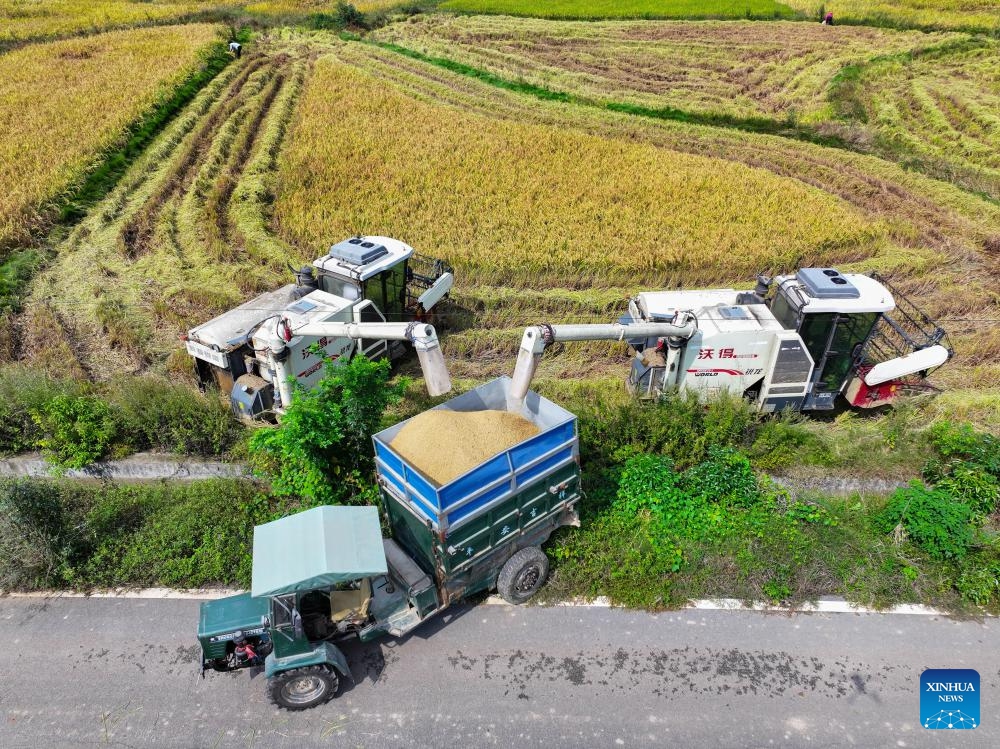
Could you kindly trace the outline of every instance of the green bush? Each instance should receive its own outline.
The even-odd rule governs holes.
[[[685,468],[706,459],[709,446],[740,447],[751,434],[756,415],[749,404],[737,397],[716,397],[707,405],[701,403],[695,393],[672,391],[655,403],[634,400],[609,404],[598,398],[590,398],[569,406],[578,416],[582,459],[588,467],[604,468],[621,463],[633,455],[656,454],[669,456],[678,467]]]
[[[684,484],[689,495],[700,496],[709,501],[718,503],[722,502],[739,507],[749,507],[758,503],[762,497],[749,460],[735,449],[713,446],[708,449],[708,459],[686,471],[684,475]]]
[[[994,538],[985,548],[970,554],[963,565],[955,585],[964,600],[982,606],[991,606],[1000,603],[1000,539]]]
[[[34,370],[16,365],[0,368],[0,453],[11,454],[37,449],[39,440],[43,437],[42,431],[32,416],[32,411],[39,411],[51,400],[59,395],[74,395],[80,393],[80,385],[71,381],[53,379]]]
[[[387,360],[374,362],[362,357],[356,357],[346,364],[327,362],[324,376],[311,391],[297,389],[279,427],[261,429],[252,435],[249,445],[251,463],[257,471],[270,477],[273,491],[280,496],[298,497],[312,504],[337,504],[355,500],[372,484],[374,465],[371,435],[378,430],[382,415],[389,404],[399,400],[406,386],[405,381],[392,385],[388,383],[390,366]]]
[[[1000,500],[1000,481],[992,474],[984,470],[978,464],[967,461],[957,461],[949,465],[946,471],[935,480],[935,488],[967,504],[976,518],[981,522],[988,516],[994,513]]]
[[[996,511],[1000,497],[1000,440],[988,434],[977,432],[968,424],[956,425],[946,421],[934,425],[930,431],[931,442],[939,455],[926,462],[923,471],[924,478],[940,490],[968,504],[976,518],[981,522]]]
[[[193,455],[219,455],[233,448],[246,432],[216,393],[202,394],[191,388],[153,376],[125,377],[106,385],[95,385],[67,379],[55,379],[17,365],[0,367],[0,454],[12,454],[44,447],[48,459],[61,467],[79,468],[102,457],[149,449]]]
[[[932,443],[938,452],[946,459],[956,459],[976,464],[994,476],[1000,477],[1000,439],[989,434],[976,431],[970,424],[954,424],[944,420],[934,425],[931,430]]]
[[[972,540],[973,530],[970,522],[972,513],[970,507],[941,490],[929,488],[921,482],[915,480],[906,488],[897,490],[882,513],[877,516],[876,523],[884,533],[895,532],[902,528],[910,539],[934,559],[963,559]]]
[[[223,454],[238,440],[243,430],[222,400],[214,392],[206,395],[194,391],[190,388],[153,377],[140,377],[117,381],[109,388],[108,399],[113,405],[120,435],[136,450],[152,449],[183,454],[209,456]]]
[[[32,418],[43,434],[38,443],[51,463],[64,468],[82,468],[106,455],[116,436],[116,425],[111,410],[106,403],[94,396],[61,394],[56,396],[37,409],[31,411]]]
[[[0,483],[0,588],[10,590],[40,588],[63,585],[71,576],[69,571],[83,544],[82,535],[70,509],[73,504],[70,493],[56,490],[47,482],[24,480],[5,480]]]

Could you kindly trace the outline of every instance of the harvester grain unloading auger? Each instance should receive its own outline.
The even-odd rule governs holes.
[[[842,274],[831,268],[803,268],[794,275],[760,279],[753,292],[728,289],[646,292],[629,301],[629,313],[617,325],[533,325],[524,332],[513,378],[512,399],[519,400],[528,389],[545,347],[557,341],[626,340],[635,352],[628,380],[629,390],[638,397],[655,398],[672,388],[694,391],[705,397],[724,391],[745,396],[764,412],[832,409],[840,396],[853,407],[868,408],[889,404],[901,394],[928,388],[927,375],[954,355],[944,330],[876,275]]]
[[[623,340],[640,336],[660,338],[668,340],[685,341],[698,329],[693,314],[680,311],[673,322],[641,323],[584,324],[557,325],[543,324],[526,328],[522,337],[511,385],[511,398],[515,401],[522,401],[527,394],[544,351],[551,343],[562,342],[608,340]]]
[[[308,323],[294,330],[289,329],[290,336],[302,336],[308,338],[347,338],[358,341],[365,340],[409,341],[415,349],[429,395],[440,396],[450,392],[452,387],[450,377],[434,326],[416,321],[405,323],[355,323],[321,322]],[[280,351],[274,355],[280,355]]]

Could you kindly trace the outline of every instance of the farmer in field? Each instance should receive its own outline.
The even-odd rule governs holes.
[[[235,55],[235,57],[240,58],[242,49],[240,43],[234,40],[228,44],[229,52]]]
[[[832,26],[834,24],[833,13],[828,11],[823,18],[820,24]]]

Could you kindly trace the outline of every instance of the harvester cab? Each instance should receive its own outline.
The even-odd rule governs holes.
[[[351,300],[368,300],[382,315],[381,320],[426,319],[435,305],[448,294],[453,284],[453,271],[444,261],[416,254],[411,246],[386,237],[354,237],[332,246],[326,255],[315,260],[313,266],[318,272],[318,287],[328,293]],[[377,321],[376,313],[370,313],[366,321]]]
[[[310,389],[322,378],[325,360],[348,360],[358,352],[369,358],[400,358],[405,352],[404,342],[409,341],[417,350],[430,393],[437,396],[450,390],[435,332],[428,319],[435,305],[448,295],[454,280],[451,268],[442,261],[418,257],[411,246],[387,237],[355,237],[333,245],[327,254],[301,269],[291,268],[297,282],[266,293],[190,330],[184,338],[188,353],[194,358],[196,374],[203,385],[215,384],[229,396],[234,413],[247,420],[279,417],[290,403],[295,385]]]

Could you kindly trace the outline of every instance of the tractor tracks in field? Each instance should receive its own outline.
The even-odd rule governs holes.
[[[43,353],[48,343],[58,338],[64,365],[56,370],[100,380],[123,372],[138,372],[181,349],[176,336],[252,293],[273,285],[283,258],[262,256],[261,245],[270,243],[268,225],[278,155],[312,56],[307,48],[272,49],[263,43],[187,107],[173,126],[161,134],[111,193],[55,249],[55,262],[37,279],[22,326],[28,341],[23,348],[27,361],[52,364],[52,357]],[[254,189],[243,189],[244,178],[253,183]]]
[[[223,93],[216,106],[211,111],[182,150],[174,165],[162,180],[160,186],[147,200],[140,211],[125,223],[121,231],[122,249],[128,258],[133,259],[148,251],[156,220],[165,203],[173,197],[186,191],[194,177],[194,167],[202,161],[222,123],[228,119],[240,104],[240,96],[250,76],[264,65],[265,59],[260,55],[256,55],[246,61],[237,76]]]

